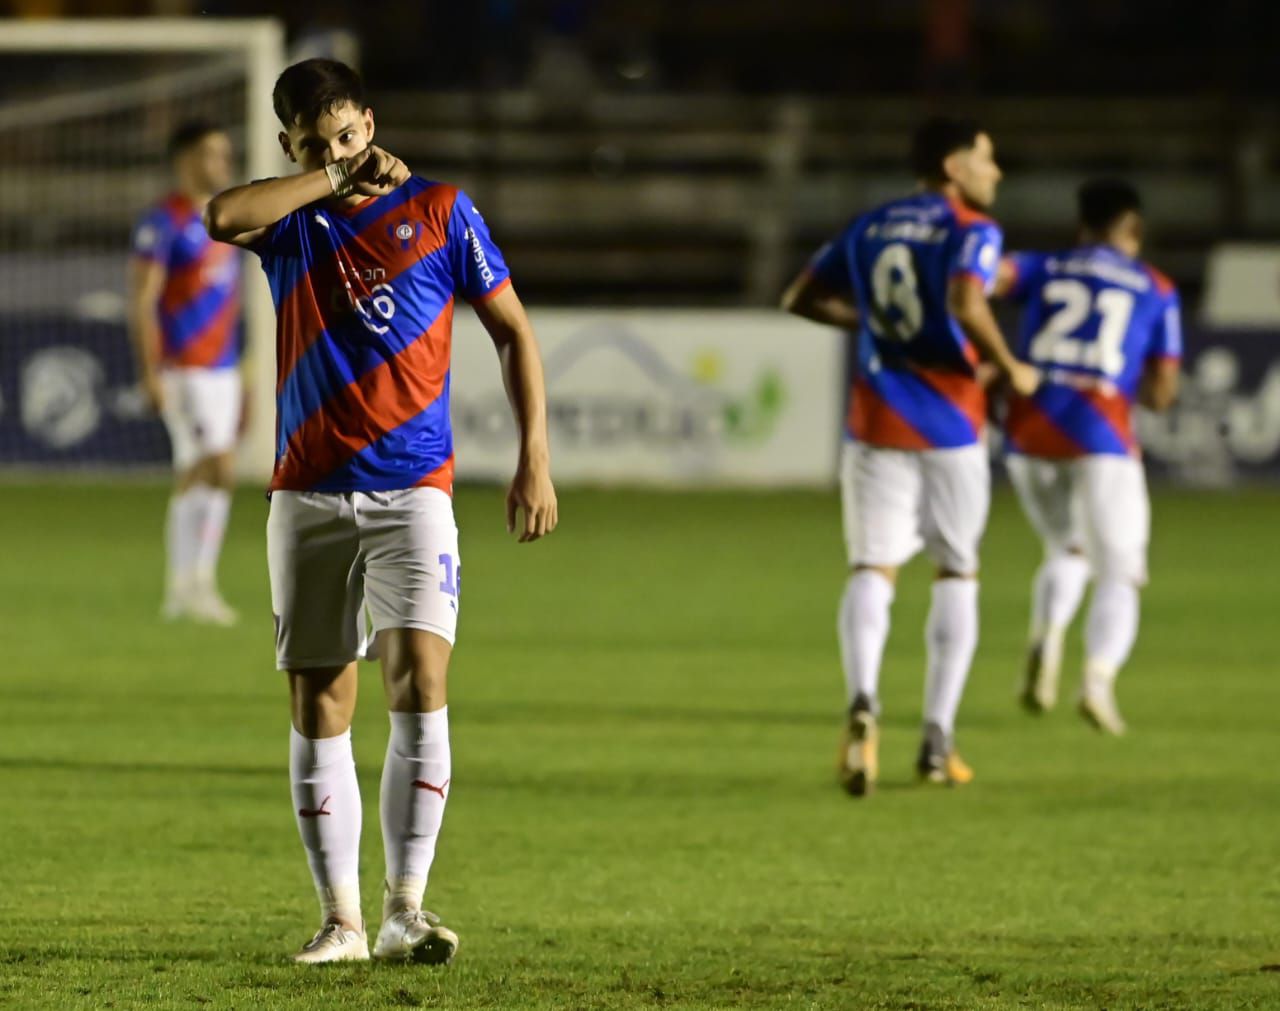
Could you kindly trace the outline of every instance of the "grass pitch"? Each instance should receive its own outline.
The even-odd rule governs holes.
[[[445,970],[372,965],[303,969],[283,961],[315,929],[316,907],[288,801],[285,683],[272,669],[261,495],[239,494],[223,566],[224,591],[245,615],[235,631],[161,624],[158,611],[164,488],[141,486],[0,486],[0,623],[8,653],[0,697],[0,1004],[17,1008],[696,1008],[1276,1007],[1280,1005],[1280,899],[1280,682],[1276,665],[1278,496],[1160,496],[1140,646],[1119,687],[1131,737],[1104,740],[1065,709],[1035,720],[1013,705],[1036,545],[1008,495],[998,497],[985,548],[982,643],[961,716],[959,741],[978,778],[967,790],[922,789],[911,782],[921,690],[927,571],[917,563],[902,577],[884,675],[883,789],[854,802],[834,787],[832,767],[842,696],[833,620],[844,571],[834,494],[687,495],[575,492],[562,497],[562,530],[544,545],[516,546],[504,536],[498,491],[466,488],[457,496],[465,574],[461,632],[450,684],[455,782],[427,901],[463,938],[457,963]],[[365,914],[376,917],[381,866],[375,791],[387,731],[376,671],[368,669],[354,739],[365,800]],[[1068,656],[1071,692],[1079,647]]]

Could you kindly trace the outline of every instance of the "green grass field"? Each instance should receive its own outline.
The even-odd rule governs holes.
[[[1095,735],[1067,708],[1037,721],[1020,713],[1013,697],[1036,547],[1008,495],[998,498],[985,549],[982,644],[961,716],[959,743],[979,778],[963,791],[913,785],[928,573],[918,562],[903,576],[884,676],[884,788],[868,801],[849,800],[833,785],[832,765],[842,694],[833,623],[843,569],[834,495],[676,495],[582,492],[563,495],[561,530],[545,545],[516,546],[504,536],[498,491],[466,488],[457,497],[466,574],[462,626],[450,684],[455,780],[428,901],[463,938],[458,960],[445,970],[374,965],[299,969],[284,960],[314,929],[317,910],[288,800],[285,683],[272,668],[261,495],[240,494],[224,560],[223,589],[246,617],[232,632],[158,622],[164,489],[157,486],[0,486],[0,622],[7,649],[0,705],[0,1005],[22,1008],[694,1008],[1280,1007],[1280,763],[1276,527],[1280,496],[1160,496],[1142,639],[1119,690],[1132,735],[1118,742]],[[376,786],[386,735],[378,680],[369,668],[354,740],[365,797],[365,913],[376,916],[381,868]]]

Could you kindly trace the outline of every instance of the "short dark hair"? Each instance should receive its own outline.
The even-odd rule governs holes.
[[[225,132],[221,125],[211,120],[203,119],[190,119],[182,122],[174,128],[170,134],[167,147],[169,157],[173,158],[192,147],[211,134]]]
[[[948,156],[957,151],[972,148],[983,130],[974,119],[933,116],[922,123],[914,133],[911,148],[911,163],[917,178],[933,180],[944,178],[943,163]]]
[[[313,123],[326,113],[348,102],[353,104],[362,111],[366,108],[364,85],[358,73],[348,65],[332,59],[314,58],[291,65],[282,72],[273,89],[273,108],[280,122],[287,128],[302,123]]]
[[[1080,223],[1097,233],[1105,231],[1115,224],[1121,216],[1130,211],[1141,213],[1142,203],[1138,191],[1131,183],[1119,178],[1103,177],[1088,180],[1080,186],[1077,195]]]

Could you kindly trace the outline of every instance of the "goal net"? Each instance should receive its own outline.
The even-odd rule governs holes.
[[[0,129],[11,139],[0,165],[0,468],[52,470],[87,467],[115,470],[164,467],[170,454],[163,426],[144,408],[126,328],[126,282],[131,232],[140,215],[172,189],[166,144],[173,128],[197,117],[224,124],[234,143],[239,180],[281,174],[271,117],[270,89],[283,64],[282,31],[274,21],[140,20],[9,22],[0,27]],[[274,351],[271,306],[260,270],[246,262],[244,301],[249,373],[255,398],[241,464],[244,476],[259,477],[269,471],[273,417],[271,359]]]

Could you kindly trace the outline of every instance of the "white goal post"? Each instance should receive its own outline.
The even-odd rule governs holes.
[[[17,207],[0,206],[0,218],[22,210],[36,222],[22,231],[16,224],[0,230],[0,251],[8,262],[41,261],[44,274],[73,274],[87,257],[96,261],[94,278],[111,280],[110,263],[118,254],[120,279],[125,273],[128,244],[127,226],[113,246],[117,223],[127,213],[122,206],[112,209],[116,217],[99,223],[97,236],[87,241],[68,223],[64,235],[52,234],[39,252],[40,215],[56,218],[77,212],[67,204],[83,200],[82,215],[102,218],[101,203],[117,198],[121,205],[160,199],[163,188],[147,196],[139,190],[159,176],[152,151],[147,182],[128,188],[128,166],[117,148],[109,149],[94,196],[76,181],[92,174],[93,145],[99,138],[105,151],[114,141],[102,123],[180,115],[175,95],[197,95],[200,87],[219,88],[217,109],[229,116],[240,148],[245,180],[279,175],[288,170],[279,146],[271,102],[272,86],[285,65],[284,27],[274,19],[144,18],[0,21],[0,53],[7,61],[26,60],[29,67],[44,67],[52,86],[22,94],[10,85],[0,97],[0,126],[45,128],[50,153],[45,160],[0,170],[0,181]],[[244,316],[248,355],[245,368],[254,390],[249,425],[239,458],[241,477],[258,481],[270,474],[274,444],[274,313],[264,275],[250,259],[244,269]],[[17,275],[0,285],[0,313],[16,319],[31,283]],[[74,78],[77,60],[104,68],[87,75],[90,85],[60,87],[56,66],[66,65]],[[95,302],[104,317],[123,307],[116,291]],[[45,301],[65,300],[71,280]],[[235,76],[234,89],[224,82]]]

